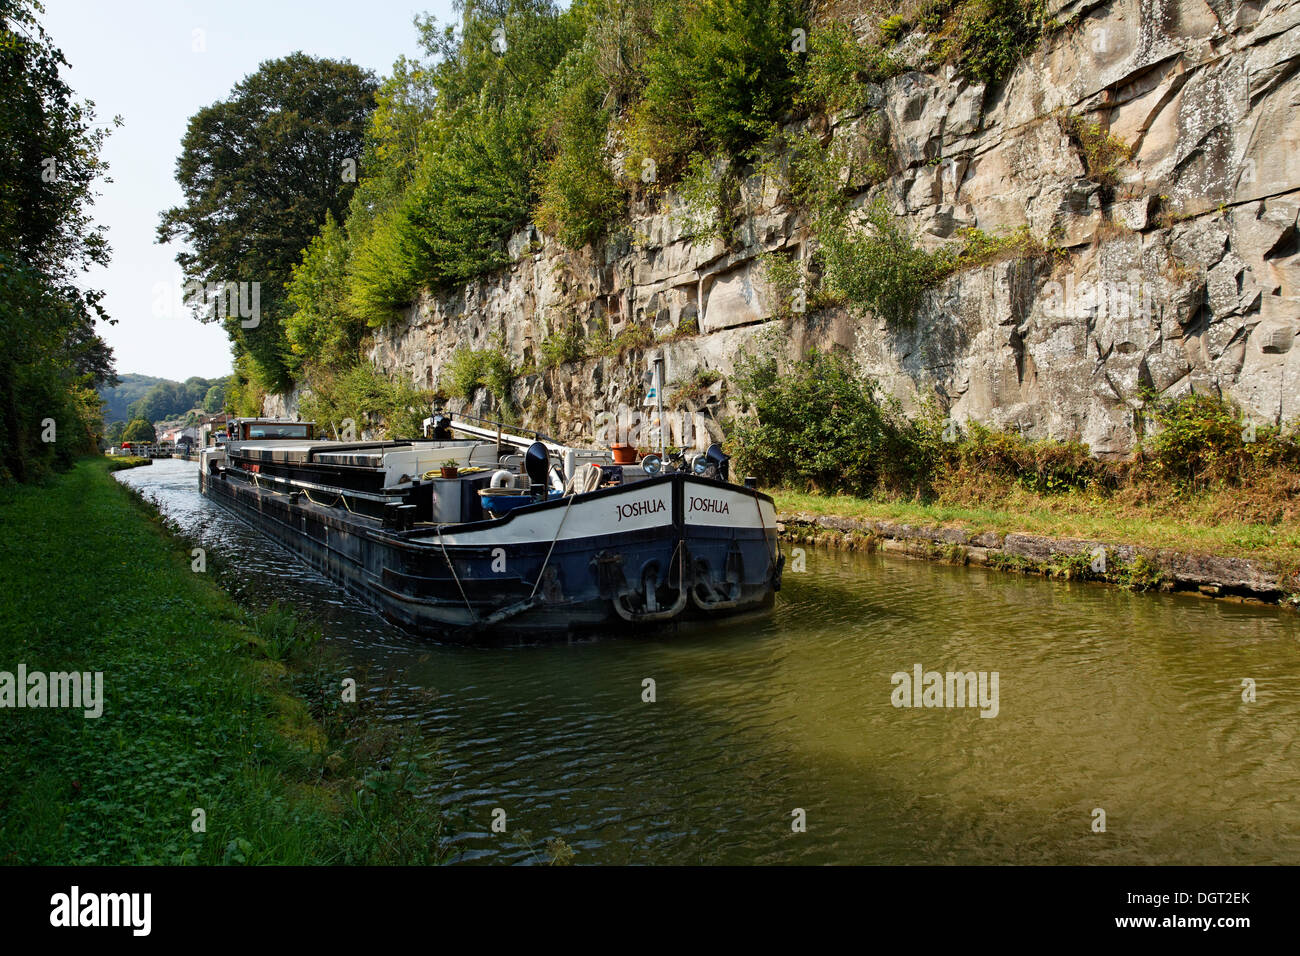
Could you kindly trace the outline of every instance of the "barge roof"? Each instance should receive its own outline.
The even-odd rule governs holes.
[[[400,441],[374,442],[295,442],[282,441],[247,441],[235,443],[234,451],[239,457],[261,462],[302,463],[316,462],[326,464],[347,465],[380,468],[384,463],[384,456],[393,452],[416,449],[433,451],[440,448],[473,446],[481,443],[476,441],[426,442]]]

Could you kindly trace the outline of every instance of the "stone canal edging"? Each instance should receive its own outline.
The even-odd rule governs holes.
[[[1279,572],[1262,561],[1074,538],[1061,538],[1025,533],[974,532],[960,527],[927,527],[887,521],[795,512],[778,514],[778,533],[788,542],[851,550],[879,550],[950,563],[981,565],[1002,570],[1068,579],[1105,581],[1133,589],[1190,592],[1210,597],[1300,607],[1300,572]]]

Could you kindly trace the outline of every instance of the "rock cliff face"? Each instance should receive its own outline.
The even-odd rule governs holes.
[[[1022,429],[1027,435],[1082,439],[1098,454],[1123,454],[1140,434],[1139,393],[1144,387],[1175,396],[1193,389],[1229,396],[1257,421],[1271,423],[1300,417],[1300,242],[1300,0],[1052,0],[1051,14],[1062,23],[998,88],[915,70],[871,89],[875,118],[832,116],[829,132],[851,157],[862,157],[885,121],[893,174],[873,185],[857,159],[843,169],[843,183],[858,205],[881,194],[928,248],[954,241],[965,226],[996,234],[1027,226],[1035,237],[1063,250],[1056,256],[1008,260],[956,274],[928,294],[913,322],[888,324],[850,305],[777,318],[777,299],[758,257],[768,252],[807,258],[812,243],[807,225],[772,181],[756,174],[745,180],[738,242],[693,243],[684,233],[678,201],[670,194],[660,209],[633,215],[629,228],[595,248],[570,251],[530,227],[512,239],[513,264],[450,294],[424,296],[400,324],[377,335],[370,356],[381,367],[433,388],[457,347],[502,347],[520,367],[536,360],[542,339],[569,319],[616,335],[633,323],[656,334],[670,383],[695,382],[670,426],[681,444],[716,438],[734,406],[727,382],[738,352],[766,328],[779,327],[790,348],[842,346],[910,408],[932,399],[954,418]],[[527,423],[568,439],[591,438],[597,415],[640,408],[648,379],[646,349],[572,363],[517,379],[513,397]],[[1114,182],[1100,182],[1061,118],[1095,123],[1132,150]],[[292,407],[292,397],[277,397],[270,411]],[[485,411],[482,389],[468,411]]]

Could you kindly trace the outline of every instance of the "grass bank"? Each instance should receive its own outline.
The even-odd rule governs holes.
[[[0,672],[103,672],[102,716],[87,719],[82,709],[0,709],[0,862],[11,864],[297,864],[438,862],[442,857],[441,819],[434,802],[418,795],[430,785],[432,765],[413,740],[371,721],[363,705],[342,699],[343,664],[320,645],[318,632],[282,607],[250,615],[205,574],[192,571],[190,545],[168,532],[153,511],[110,476],[122,463],[89,458],[43,486],[0,488],[0,572],[4,605],[0,626]]]
[[[1263,522],[1225,519],[1222,503],[1213,495],[1188,498],[1161,498],[1141,503],[1115,496],[1083,492],[1043,495],[1017,488],[1004,490],[989,503],[871,499],[841,495],[827,495],[783,489],[772,492],[780,513],[796,512],[905,523],[927,527],[961,527],[975,534],[1020,532],[1067,538],[1077,538],[1261,561],[1280,572],[1300,569],[1300,521]]]

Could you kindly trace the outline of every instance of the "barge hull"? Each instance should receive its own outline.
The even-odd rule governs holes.
[[[684,621],[716,619],[769,608],[780,581],[781,560],[771,499],[748,489],[687,475],[673,475],[541,504],[493,521],[399,531],[303,494],[286,494],[231,470],[200,473],[201,491],[239,515],[320,572],[377,609],[388,620],[412,632],[442,639],[472,641],[665,628]]]

